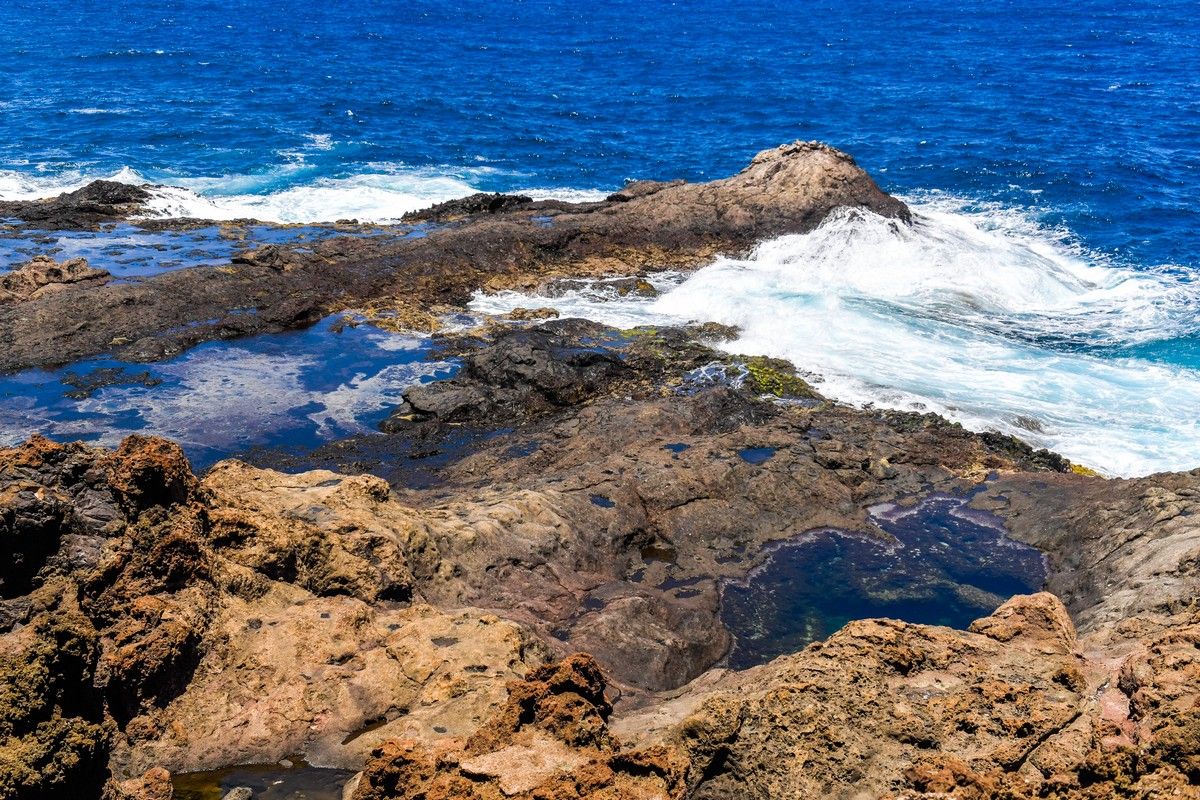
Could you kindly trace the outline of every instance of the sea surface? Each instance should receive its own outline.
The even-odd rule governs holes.
[[[626,305],[578,296],[574,311],[641,322],[709,318],[742,326],[744,334],[730,349],[784,356],[821,376],[820,389],[845,401],[940,411],[972,427],[1003,429],[1111,474],[1129,475],[1200,466],[1200,15],[1193,0],[1154,2],[764,2],[424,2],[315,3],[292,0],[8,0],[0,5],[0,198],[46,196],[98,177],[161,183],[153,213],[287,222],[386,221],[415,208],[480,189],[584,199],[602,196],[631,178],[713,179],[735,172],[759,150],[796,139],[821,139],[851,152],[885,189],[906,198],[918,215],[913,229],[900,229],[864,214],[838,215],[813,234],[767,242],[747,259],[727,259],[669,283],[659,299]],[[17,262],[19,247],[0,248],[0,270]],[[522,298],[479,298],[479,308],[521,302]]]

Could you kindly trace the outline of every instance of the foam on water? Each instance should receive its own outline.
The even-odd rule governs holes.
[[[251,219],[269,223],[294,224],[332,222],[341,219],[356,219],[367,224],[396,221],[405,214],[480,191],[476,183],[493,171],[487,168],[459,169],[420,168],[385,164],[369,165],[376,170],[343,177],[318,176],[305,156],[330,150],[336,145],[327,135],[309,134],[302,149],[280,153],[289,161],[260,174],[207,177],[147,176],[127,167],[114,173],[88,174],[70,170],[44,174],[0,170],[0,200],[23,200],[43,198],[78,189],[96,178],[147,186],[152,195],[145,218],[195,218],[216,220]],[[588,202],[605,198],[607,191],[572,188],[538,187],[512,190],[537,199],[555,199],[573,202]]]
[[[741,336],[725,346],[730,351],[783,357],[822,376],[820,391],[844,402],[938,412],[971,428],[999,430],[1056,450],[1081,463],[1119,476],[1193,467],[1200,440],[1200,370],[1132,355],[1140,348],[1200,335],[1200,288],[1182,269],[1131,270],[1086,252],[1061,231],[1046,228],[1014,211],[935,196],[913,201],[916,221],[911,228],[866,212],[838,211],[812,234],[783,237],[763,244],[746,259],[721,259],[676,284],[656,299],[612,298],[584,290],[553,299],[517,295],[476,296],[473,309],[491,314],[521,306],[544,306],[618,325],[714,321],[740,327]]]

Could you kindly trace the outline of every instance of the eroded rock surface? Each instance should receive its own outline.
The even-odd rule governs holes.
[[[703,798],[833,797],[1080,798],[1197,796],[1195,702],[1200,696],[1195,621],[1121,663],[1085,654],[1063,605],[1050,594],[1017,597],[964,632],[877,619],[853,623],[824,642],[745,673],[724,676],[726,686],[695,690],[650,712],[621,720],[614,733],[679,748],[689,756],[689,797]]]
[[[0,273],[0,306],[31,301],[72,288],[83,288],[103,285],[113,277],[107,271],[92,268],[85,259],[75,258],[60,263],[47,256],[39,256],[7,273]]]
[[[143,188],[113,181],[97,180],[75,191],[63,193],[52,199],[24,201],[0,201],[0,218],[15,218],[28,225],[45,230],[74,229],[94,229],[102,223],[119,220],[141,211],[150,194]]]
[[[610,734],[607,723],[613,709],[605,696],[605,682],[599,667],[587,656],[575,656],[533,672],[525,681],[510,684],[508,702],[473,736],[442,741],[433,749],[405,740],[390,742],[375,751],[352,796],[352,800],[438,800],[456,798],[484,800],[497,797],[578,799],[621,798],[644,800],[684,797],[685,760],[677,749],[661,746],[633,749],[625,748]]]
[[[335,311],[394,298],[407,307],[424,308],[441,303],[462,304],[478,288],[522,285],[552,274],[626,275],[644,270],[696,266],[719,253],[742,252],[766,237],[812,230],[837,206],[864,208],[904,221],[910,217],[905,205],[886,194],[844,153],[816,143],[795,143],[761,153],[737,176],[704,184],[671,183],[618,200],[586,204],[503,202],[458,203],[450,217],[417,237],[336,237],[308,246],[281,246],[247,255],[226,266],[178,269],[135,284],[110,284],[87,291],[48,296],[23,304],[19,314],[0,307],[0,371],[60,363],[109,352],[127,360],[157,360],[207,340],[304,327]],[[106,185],[84,196],[24,205],[0,213],[21,217],[68,202],[108,214],[141,191],[133,186],[127,196]],[[88,325],[65,324],[87,319]]]

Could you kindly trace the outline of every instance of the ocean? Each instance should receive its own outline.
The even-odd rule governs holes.
[[[481,189],[572,199],[599,198],[632,178],[714,179],[737,171],[759,150],[796,139],[819,139],[849,151],[886,189],[910,202],[918,217],[911,231],[862,215],[837,215],[812,234],[766,242],[747,258],[721,260],[693,275],[667,279],[657,300],[602,302],[594,292],[553,304],[623,323],[712,318],[744,329],[732,349],[787,357],[819,376],[821,391],[848,402],[937,411],[975,428],[1008,431],[1112,475],[1196,467],[1200,423],[1200,21],[1194,2],[1036,4],[1029,2],[629,2],[364,2],[349,4],[264,0],[126,2],[7,0],[0,13],[0,198],[46,196],[98,177],[169,185],[155,200],[156,214],[298,222],[393,219],[406,211]],[[526,297],[479,297],[480,310],[537,302]]]

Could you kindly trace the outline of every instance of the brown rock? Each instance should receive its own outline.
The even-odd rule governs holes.
[[[604,798],[659,799],[683,797],[685,762],[678,751],[662,746],[626,751],[609,735],[605,721],[611,709],[604,697],[604,681],[597,665],[587,656],[575,656],[533,672],[525,681],[511,683],[509,701],[494,718],[466,742],[448,741],[431,750],[410,741],[388,743],[374,752],[353,796],[354,800],[470,798],[476,800],[499,797],[592,800]]]
[[[111,274],[103,270],[91,268],[85,258],[74,258],[60,263],[47,256],[36,256],[30,261],[9,272],[0,274],[0,305],[21,303],[34,300],[75,287],[81,288],[102,285],[111,280]]]
[[[141,776],[121,781],[111,781],[105,788],[104,800],[172,800],[174,796],[174,789],[171,779],[171,775],[167,770],[157,767],[149,770]]]

